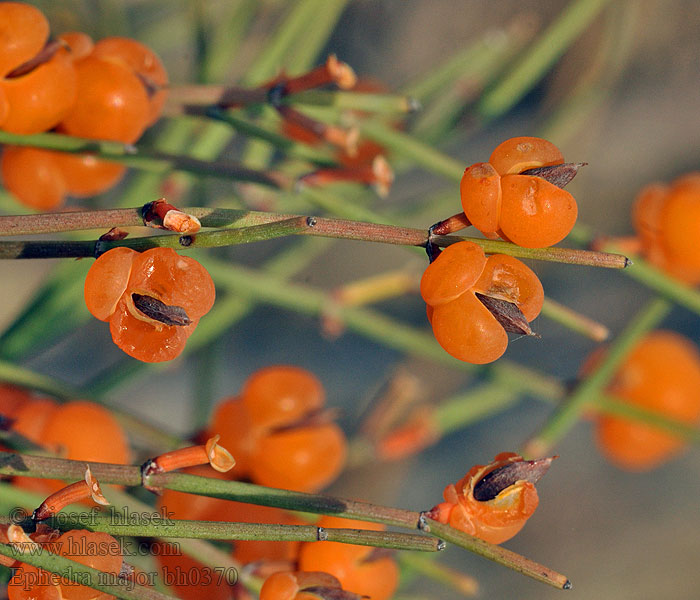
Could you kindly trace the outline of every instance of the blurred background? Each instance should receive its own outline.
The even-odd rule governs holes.
[[[567,160],[589,162],[568,189],[577,197],[580,221],[599,235],[631,235],[630,207],[641,186],[700,169],[700,5],[693,0],[544,1],[358,0],[337,4],[336,25],[311,62],[317,64],[333,51],[361,76],[381,81],[392,91],[402,90],[436,71],[448,58],[476,46],[473,62],[483,61],[483,70],[468,68],[408,121],[408,126],[466,166],[487,159],[495,145],[511,136],[540,135],[560,146]],[[570,576],[572,591],[556,591],[454,547],[446,550],[445,563],[478,577],[483,597],[552,598],[690,598],[698,596],[700,453],[696,448],[650,474],[631,474],[618,470],[598,454],[590,422],[582,422],[555,448],[560,457],[538,487],[541,505],[522,532],[505,546]],[[405,355],[353,332],[330,337],[318,318],[262,304],[212,344],[161,369],[142,371],[128,379],[131,363],[112,345],[107,327],[88,317],[83,304],[76,305],[81,325],[17,356],[18,363],[79,387],[87,384],[98,373],[123,366],[125,378],[108,393],[108,401],[177,433],[190,433],[211,402],[235,394],[252,371],[269,364],[290,363],[312,370],[326,386],[329,405],[341,408],[344,429],[355,432],[368,405],[398,370],[409,370],[429,398],[436,402],[475,383],[465,372]],[[275,1],[68,1],[35,3],[47,13],[54,32],[78,29],[95,36],[129,35],[151,46],[162,57],[174,85],[202,82],[240,82],[294,3]],[[471,465],[488,463],[497,452],[517,449],[544,421],[552,407],[525,396],[516,405],[450,436],[412,459],[351,469],[331,488],[331,493],[423,510],[440,501],[444,486],[461,478]],[[619,332],[653,294],[621,272],[548,263],[529,263],[541,278],[547,295]],[[293,281],[325,290],[390,269],[405,269],[419,277],[426,258],[397,247],[341,241],[329,244]],[[423,228],[459,210],[458,185],[411,164],[402,167],[387,199],[368,193],[361,200],[375,212],[404,216],[401,222]],[[574,6],[584,15],[588,6],[595,15],[567,51],[514,104],[495,116],[493,89],[559,17]],[[512,339],[505,357],[567,382],[575,380],[581,361],[597,344],[541,316],[534,324],[542,339]],[[48,261],[0,262],[3,285],[0,328],[7,329],[59,263]],[[204,178],[194,182],[180,202],[184,205],[247,206],[263,210],[270,199],[246,187]],[[204,52],[211,34],[219,45],[237,25],[222,18],[237,4],[250,7],[245,36],[234,54],[213,59]],[[424,304],[415,292],[380,303],[376,308],[427,332]],[[288,247],[280,240],[218,251],[218,256],[254,266]],[[676,307],[664,325],[700,342],[698,316]],[[136,175],[132,173],[120,187],[80,206],[117,206]],[[432,598],[453,597],[453,591],[421,580],[409,594]],[[245,138],[239,136],[226,144],[225,157],[238,160],[246,154]],[[503,47],[503,60],[489,65],[482,54]],[[154,144],[165,124],[149,131],[142,144]],[[5,196],[2,205],[6,213],[25,211]],[[403,160],[388,152],[390,162]]]

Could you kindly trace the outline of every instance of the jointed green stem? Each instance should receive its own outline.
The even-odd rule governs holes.
[[[358,221],[310,216],[291,215],[227,209],[189,208],[183,210],[199,218],[204,226],[234,229],[200,233],[189,238],[187,244],[181,243],[179,236],[162,236],[121,240],[117,242],[56,242],[48,241],[26,242],[0,242],[0,258],[36,258],[56,256],[94,256],[116,246],[125,246],[140,250],[156,246],[179,247],[209,247],[251,242],[287,235],[298,234],[422,247],[428,242],[426,230]],[[0,236],[75,230],[79,229],[121,226],[137,226],[143,224],[139,208],[87,212],[0,217]],[[560,248],[525,248],[506,242],[456,236],[435,236],[433,240],[437,245],[444,246],[467,239],[479,245],[488,253],[504,253],[516,257],[611,268],[624,268],[629,263],[624,256],[590,251]]]

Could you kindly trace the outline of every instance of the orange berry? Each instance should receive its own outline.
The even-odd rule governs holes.
[[[573,196],[542,177],[524,174],[526,170],[538,167],[553,166],[564,163],[562,153],[551,143],[543,139],[530,137],[519,137],[508,139],[496,148],[487,163],[477,163],[466,169],[460,183],[460,193],[463,210],[468,221],[489,238],[496,234],[506,240],[524,247],[546,247],[561,241],[569,233],[576,221],[578,210]]]
[[[194,259],[180,256],[170,248],[154,248],[141,253],[132,253],[116,247],[100,256],[92,266],[87,275],[84,293],[88,309],[98,318],[109,321],[113,341],[127,354],[145,362],[159,362],[173,359],[181,353],[187,339],[195,329],[200,317],[207,313],[213,305],[215,294],[214,284],[206,270]],[[147,314],[145,304],[137,305],[137,297],[158,309]],[[169,311],[167,315],[163,314],[163,307]]]
[[[669,418],[693,425],[700,419],[700,354],[694,344],[679,334],[668,331],[655,331],[644,337],[629,354],[618,370],[607,390],[621,400],[637,406],[657,412]],[[684,442],[676,436],[649,425],[614,416],[601,415],[597,420],[596,428],[599,447],[608,459],[622,468],[633,471],[649,470],[663,463],[682,450],[685,446]]]
[[[87,197],[101,193],[111,188],[118,183],[126,172],[126,167],[119,164],[99,159],[89,154],[70,154],[56,151],[53,155],[53,162],[60,168],[67,194],[78,197]]]
[[[95,139],[111,140],[132,143],[138,139],[148,125],[150,113],[150,102],[145,88],[137,76],[125,66],[119,63],[90,55],[74,63],[77,75],[77,86],[76,99],[72,109],[59,125],[61,131],[70,135]]]
[[[444,502],[432,509],[432,517],[441,522],[491,543],[499,544],[511,538],[519,532],[538,506],[539,500],[534,484],[528,481],[520,480],[502,490],[493,499],[482,501],[474,498],[474,488],[489,473],[508,464],[523,461],[522,457],[513,453],[505,452],[497,455],[489,465],[477,465],[471,468],[464,478],[455,484],[448,485],[444,491]]]
[[[126,434],[116,419],[106,408],[89,401],[71,401],[59,406],[48,421],[41,435],[41,442],[56,449],[67,459],[122,464],[128,464],[130,452]]]
[[[301,545],[298,565],[302,571],[321,571],[337,577],[343,589],[377,600],[386,600],[394,594],[398,585],[399,571],[395,559],[384,555],[377,558],[372,557],[373,547],[322,541],[324,542],[306,542]],[[324,516],[319,522],[319,526],[337,528],[356,528],[380,531],[384,529],[383,525],[334,517]]]
[[[0,384],[0,415],[9,419],[13,419],[21,407],[33,398],[25,389],[9,384]]]
[[[54,400],[47,398],[28,398],[22,405],[18,407],[14,415],[13,430],[34,442],[39,444],[43,443],[42,435],[47,423],[48,423],[58,409],[58,405]]]
[[[7,585],[7,596],[8,600],[63,600],[59,584],[60,580],[59,576],[52,573],[24,563],[22,563],[15,571],[14,575]]]
[[[15,196],[22,204],[38,210],[50,210],[61,205],[67,192],[66,186],[60,169],[53,159],[53,153],[48,151],[29,147],[5,146],[2,153],[0,168],[5,188]]]
[[[670,187],[667,199],[660,216],[660,233],[670,261],[679,263],[690,268],[700,270],[700,249],[697,244],[696,231],[697,224],[700,223],[700,173],[693,173],[677,180]]]
[[[456,243],[446,247],[440,254],[426,269],[422,277],[420,285],[420,293],[427,305],[434,307],[451,302],[472,288],[483,271],[486,263],[486,257],[481,247],[471,242],[465,243]]]
[[[528,321],[532,321],[540,314],[544,301],[544,291],[541,283],[536,274],[523,263],[510,255],[496,254],[489,256],[480,277],[473,286],[477,292],[516,304]]]
[[[540,177],[519,175],[507,175],[501,177],[502,197],[500,227],[509,240],[520,246],[535,248],[550,246],[562,240],[572,230],[577,218],[577,207],[576,202],[571,194]]]
[[[431,322],[435,338],[445,351],[459,360],[475,364],[484,364],[495,361],[505,352],[508,342],[508,336],[504,329],[485,306],[477,299],[473,293],[467,292],[451,302],[434,308]]]
[[[476,293],[515,304],[528,322],[532,320],[540,313],[544,298],[542,286],[535,274],[520,261],[509,256],[497,254],[486,259],[480,247],[471,242],[458,242],[447,247],[425,271],[421,284],[421,294],[428,307],[427,314],[437,341],[451,355],[466,362],[482,364],[494,361],[505,352],[508,340],[506,331],[489,309],[477,298]]]

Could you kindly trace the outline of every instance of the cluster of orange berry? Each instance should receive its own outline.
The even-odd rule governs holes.
[[[507,255],[495,254],[487,258],[479,246],[471,242],[459,242],[448,247],[435,257],[421,279],[421,294],[427,306],[427,314],[437,341],[451,355],[466,362],[481,364],[495,361],[505,352],[508,341],[507,333],[533,334],[528,323],[538,316],[544,301],[543,288],[537,276],[520,261]],[[578,164],[568,169],[559,150],[548,141],[530,137],[508,139],[496,148],[487,163],[478,163],[465,169],[460,188],[464,213],[431,227],[431,233],[449,233],[471,224],[488,237],[497,236],[524,247],[546,247],[563,239],[573,227],[577,216],[577,205],[572,195],[561,188],[574,177]]]
[[[149,48],[132,39],[116,37],[106,38],[95,43],[85,33],[71,32],[60,35],[56,41],[49,41],[49,24],[41,11],[30,5],[17,2],[1,2],[0,10],[0,129],[18,134],[30,134],[53,130],[73,136],[130,143],[137,141],[147,127],[158,119],[164,102],[168,77],[160,60]],[[73,155],[27,147],[9,146],[4,149],[0,168],[5,187],[26,205],[38,209],[50,209],[58,207],[67,195],[90,196],[105,190],[115,184],[124,174],[124,166],[99,160],[91,155]]]
[[[692,426],[700,420],[700,353],[691,341],[677,333],[660,330],[648,334],[636,344],[620,366],[607,389],[615,398],[631,405],[653,411],[663,416]],[[595,418],[598,444],[605,456],[612,462],[622,468],[633,471],[643,471],[651,469],[663,463],[679,452],[685,445],[679,437],[648,424],[632,421],[621,416],[600,415]],[[592,355],[584,366],[584,373],[591,369],[602,357],[602,352],[598,351]]]
[[[131,454],[126,434],[123,428],[109,411],[96,403],[84,400],[75,400],[60,404],[51,398],[33,395],[23,389],[7,385],[0,385],[0,415],[6,418],[11,430],[50,451],[68,459],[119,464],[128,464]],[[64,484],[57,480],[18,477],[14,480],[16,485],[44,495],[60,489]]]
[[[102,321],[109,321],[113,342],[127,354],[144,362],[159,362],[171,360],[181,353],[189,336],[193,333],[200,318],[212,308],[215,297],[214,283],[205,268],[194,259],[181,256],[169,248],[154,248],[140,253],[125,247],[116,247],[102,254],[89,269],[85,282],[84,294],[87,307],[91,314]]]
[[[226,399],[218,406],[211,419],[207,436],[217,432],[221,437],[221,443],[234,454],[237,464],[232,473],[238,477],[248,477],[257,484],[297,491],[315,492],[330,484],[343,468],[347,452],[347,443],[344,433],[332,420],[332,412],[324,410],[325,392],[319,380],[310,372],[294,366],[272,366],[260,370],[250,376],[243,386],[240,395]]]
[[[334,480],[344,465],[347,444],[342,430],[330,420],[329,412],[324,412],[324,390],[316,377],[301,368],[275,365],[256,372],[245,383],[239,396],[223,400],[214,413],[206,433],[218,432],[222,444],[236,457],[236,466],[227,473],[206,473],[205,468],[192,468],[187,472],[218,477],[248,477],[255,483],[300,491],[316,491]],[[327,542],[316,543],[255,541],[239,541],[234,544],[233,557],[244,564],[258,563],[267,565],[266,570],[292,571],[295,567],[305,571],[323,571],[337,578],[345,590],[383,600],[392,595],[398,583],[398,568],[393,557],[373,553],[370,547]],[[185,494],[166,490],[159,500],[159,506],[177,518],[298,525],[305,524],[297,516],[280,509]],[[157,556],[164,574],[204,568],[190,557],[160,551]],[[213,586],[182,585],[175,588],[179,596],[188,600],[205,597],[219,597],[221,592]],[[317,524],[323,527],[353,527],[375,530],[383,529],[380,525],[324,516]]]

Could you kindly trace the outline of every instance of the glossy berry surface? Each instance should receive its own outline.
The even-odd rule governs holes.
[[[127,354],[145,362],[159,362],[173,359],[181,353],[188,337],[194,330],[200,317],[207,313],[213,305],[215,294],[213,281],[205,269],[194,259],[178,255],[174,250],[167,248],[154,248],[141,253],[125,248],[115,248],[100,256],[91,267],[86,277],[84,292],[87,309],[98,319],[109,322],[113,341]],[[137,306],[137,297],[145,297],[168,307],[170,318],[159,316],[153,312],[147,314]]]
[[[329,573],[339,580],[344,590],[366,596],[374,600],[387,600],[392,597],[398,585],[399,570],[395,560],[385,555],[373,557],[373,547],[323,541],[325,542],[302,543],[299,559],[299,568],[304,571],[320,571]],[[379,531],[384,529],[383,525],[334,517],[324,516],[319,522],[320,527],[355,528]]]
[[[247,379],[241,391],[241,399],[255,427],[275,427],[295,421],[307,414],[321,408],[325,403],[325,393],[321,383],[316,376],[304,369],[298,367],[285,365],[276,365],[258,370]]]
[[[447,352],[460,360],[476,364],[482,364],[494,361],[505,352],[508,342],[506,331],[489,309],[477,298],[476,293],[515,304],[529,323],[540,313],[544,298],[544,292],[536,275],[521,262],[507,255],[492,255],[487,258],[480,247],[474,243],[465,241],[448,246],[425,271],[421,281],[421,294],[428,307],[428,315],[436,339]]]
[[[648,261],[673,277],[692,285],[700,284],[700,247],[697,243],[697,230],[700,223],[700,173],[689,173],[668,185],[652,184],[644,188],[637,197],[632,213],[634,225],[641,243],[642,253]]]
[[[146,90],[149,101],[149,110],[147,125],[151,125],[158,119],[167,96],[168,74],[159,58],[150,48],[134,39],[123,37],[109,37],[100,40],[94,45],[93,56],[125,66],[140,79]]]
[[[700,418],[700,355],[694,344],[679,334],[668,331],[655,331],[642,339],[630,353],[616,373],[608,389],[611,394],[623,401],[658,413],[669,418],[690,424],[696,424]],[[600,415],[597,420],[596,429],[598,444],[605,457],[622,468],[633,471],[646,471],[664,463],[685,447],[681,439],[653,426],[616,416]]]
[[[467,168],[461,180],[460,189],[463,210],[470,222],[485,235],[489,237],[496,235],[524,247],[547,247],[560,241],[569,233],[576,221],[578,211],[576,201],[569,193],[539,176],[521,174],[528,169],[558,165],[564,162],[561,152],[551,143],[543,139],[530,137],[517,137],[505,141],[494,150],[487,163],[477,163]]]
[[[474,489],[477,483],[494,470],[514,462],[522,461],[522,457],[514,453],[507,452],[498,454],[489,465],[476,465],[470,469],[463,479],[446,487],[443,494],[445,501],[431,510],[434,519],[491,543],[499,544],[511,538],[519,532],[538,506],[539,500],[534,484],[527,481],[518,481],[502,490],[492,499],[484,501],[478,500],[474,497]]]
[[[62,121],[59,126],[60,131],[73,136],[133,143],[140,137],[148,124],[150,115],[150,101],[145,87],[136,75],[124,65],[92,55],[75,62],[77,78],[76,100],[71,111]]]
[[[347,442],[343,432],[335,423],[323,423],[318,425],[301,426],[260,435],[256,441],[251,457],[251,479],[262,485],[298,491],[318,491],[333,481],[341,471],[347,456]]]

